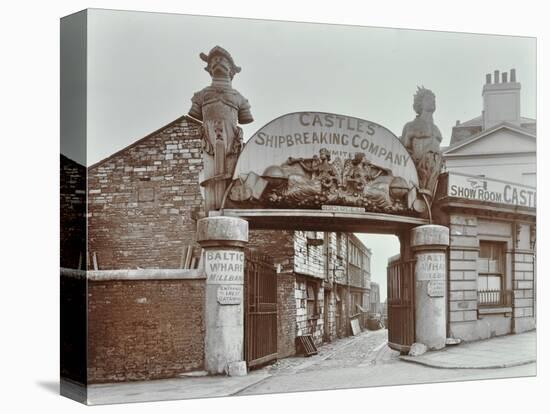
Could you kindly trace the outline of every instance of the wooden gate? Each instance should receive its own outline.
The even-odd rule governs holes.
[[[277,358],[277,274],[270,257],[247,252],[245,266],[245,359],[249,368],[264,364]]]
[[[398,260],[388,264],[388,298],[387,302],[388,306],[388,345],[393,349],[403,352],[407,352],[415,340],[415,306],[414,294],[415,296],[414,282],[415,260],[403,261]]]

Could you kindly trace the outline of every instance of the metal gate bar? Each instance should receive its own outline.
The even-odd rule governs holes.
[[[391,262],[388,266],[388,344],[391,348],[404,352],[408,351],[410,347],[415,341],[415,303],[414,299],[415,291],[414,280],[415,260]]]
[[[245,266],[245,273],[246,277],[245,288],[245,359],[249,367],[261,365],[277,358],[277,275],[271,259],[267,256],[255,254],[247,251]]]

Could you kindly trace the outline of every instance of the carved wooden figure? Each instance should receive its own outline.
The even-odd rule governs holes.
[[[436,108],[435,101],[435,96],[432,91],[423,87],[419,87],[414,97],[413,108],[417,114],[416,118],[412,121],[407,123],[404,127],[401,139],[404,145],[410,153],[418,172],[420,192],[431,198],[435,189],[439,175],[443,167],[443,161],[440,146],[442,140],[442,136],[440,130],[434,123],[433,118],[433,114]]]
[[[211,85],[194,94],[189,115],[203,122],[202,130],[203,150],[203,171],[204,181],[200,184],[205,187],[205,212],[220,209],[223,197],[235,167],[237,159],[243,147],[243,133],[238,124],[246,124],[253,121],[248,101],[237,91],[232,88],[232,80],[235,74],[240,72],[241,68],[236,66],[231,55],[223,48],[216,46],[207,55],[203,53],[200,54],[201,59],[207,63],[205,70],[211,75],[212,79]]]

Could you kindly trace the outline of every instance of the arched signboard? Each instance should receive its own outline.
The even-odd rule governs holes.
[[[398,138],[390,131],[382,126],[372,122],[348,116],[317,112],[298,112],[284,115],[270,122],[254,134],[244,147],[234,170],[233,181],[227,195],[226,206],[233,208],[299,208],[328,209],[338,206],[348,206],[364,211],[405,214],[413,212],[412,208],[418,185],[417,171],[409,153]]]

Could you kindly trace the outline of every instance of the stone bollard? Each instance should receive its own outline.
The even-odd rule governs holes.
[[[449,244],[449,228],[438,225],[425,225],[411,229],[411,247],[415,253],[416,262],[415,271],[415,313],[416,337],[415,341],[426,345],[428,349],[441,349],[445,347],[446,339],[446,324],[447,268],[446,251]]]
[[[205,332],[205,369],[211,374],[234,374],[235,368],[245,366],[244,372],[246,375],[246,365],[244,361],[244,299],[243,295],[245,254],[243,248],[248,241],[248,222],[239,218],[219,216],[200,219],[197,223],[197,241],[204,249],[204,267],[206,275]],[[243,370],[239,368],[239,375],[243,375]]]

